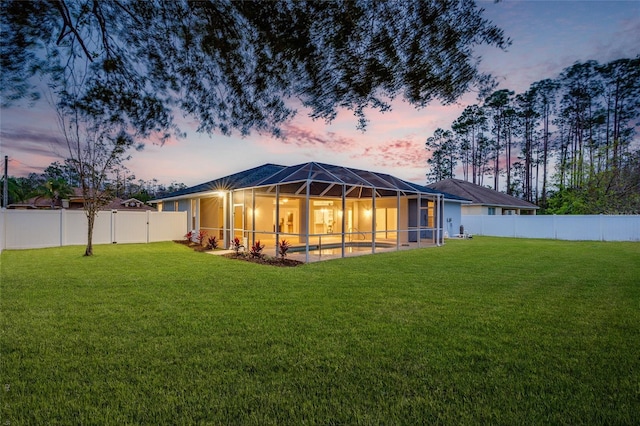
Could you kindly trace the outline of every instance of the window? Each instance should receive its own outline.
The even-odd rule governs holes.
[[[488,210],[488,215],[494,215],[496,214],[496,210],[495,207],[489,207]]]

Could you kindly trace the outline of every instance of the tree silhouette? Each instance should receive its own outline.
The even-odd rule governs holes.
[[[505,48],[509,43],[501,30],[482,17],[483,12],[472,0],[352,1],[321,2],[257,1],[197,1],[177,0],[152,3],[122,0],[66,0],[18,2],[2,0],[1,88],[7,102],[40,94],[30,77],[44,76],[55,91],[60,89],[72,62],[88,60],[86,76],[78,99],[89,114],[108,116],[135,129],[137,134],[164,139],[176,131],[172,115],[178,109],[197,120],[201,131],[246,134],[253,130],[280,135],[279,125],[294,115],[294,105],[304,105],[313,118],[332,120],[340,107],[354,110],[361,128],[366,126],[365,109],[388,110],[393,99],[399,95],[420,108],[435,99],[451,103],[471,87],[482,87],[490,78],[479,72],[473,47],[484,44]]]
[[[463,178],[481,184],[484,173],[498,170],[497,157],[501,148],[505,151],[506,193],[522,197],[539,205],[542,213],[579,214],[621,213],[634,214],[640,211],[640,148],[637,143],[637,122],[640,115],[640,57],[618,59],[602,65],[594,61],[574,64],[564,69],[558,77],[534,82],[527,90],[505,103],[514,93],[505,89],[497,91],[486,99],[483,106],[473,105],[467,107],[451,126],[460,144],[456,159],[461,161]],[[493,122],[492,131],[495,137],[493,170],[484,166],[486,141],[483,135],[483,122],[488,116]],[[439,128],[429,140],[438,140],[445,130]],[[512,155],[520,160],[511,163]],[[469,165],[473,169],[469,177]]]

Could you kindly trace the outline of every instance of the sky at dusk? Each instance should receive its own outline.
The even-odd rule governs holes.
[[[417,183],[425,183],[427,153],[423,144],[438,127],[448,128],[466,106],[476,102],[475,94],[469,93],[455,105],[443,106],[436,102],[418,110],[398,99],[394,102],[392,111],[382,114],[371,110],[367,115],[369,122],[366,132],[357,131],[357,118],[349,111],[342,111],[332,123],[311,120],[304,109],[300,109],[296,117],[284,125],[285,141],[255,134],[247,137],[199,134],[195,132],[196,124],[188,119],[178,120],[187,138],[169,141],[162,146],[147,143],[143,151],[132,151],[132,159],[125,164],[137,178],[146,180],[157,179],[159,183],[181,182],[190,186],[266,163],[289,165],[315,161],[387,173]],[[493,74],[500,81],[498,89],[505,88],[521,93],[533,82],[547,78],[555,78],[565,68],[578,61],[595,60],[602,63],[621,58],[640,56],[640,1],[515,1],[505,0],[497,4],[487,1],[478,2],[485,10],[485,16],[499,26],[513,42],[507,51],[483,47],[475,50],[482,58],[481,70]],[[66,147],[59,144],[60,136],[53,110],[45,101],[34,106],[18,105],[0,112],[0,154],[9,156],[9,175],[24,176],[31,172],[41,173],[52,161],[64,161]]]

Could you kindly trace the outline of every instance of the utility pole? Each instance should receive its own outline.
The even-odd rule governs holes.
[[[2,207],[7,208],[8,202],[8,157],[9,156],[5,155],[4,160],[4,174],[3,195],[3,200]]]

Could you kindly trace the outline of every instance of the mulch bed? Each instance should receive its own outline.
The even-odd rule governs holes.
[[[245,261],[259,264],[282,267],[296,267],[305,263],[297,260],[275,258],[268,256],[255,257],[249,254],[241,253],[236,255],[235,253],[228,253],[221,256],[226,258]],[[186,240],[173,240],[173,242],[189,247],[198,252],[204,252],[211,251],[204,246],[196,244],[197,243]]]
[[[293,267],[298,266],[304,264],[304,262],[299,261],[291,259],[285,259],[275,258],[267,256],[255,257],[249,254],[241,254],[229,253],[222,256],[231,259],[241,260],[253,263],[282,267]]]

